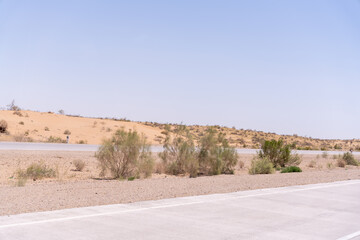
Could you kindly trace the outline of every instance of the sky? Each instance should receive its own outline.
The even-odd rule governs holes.
[[[137,121],[210,125],[217,125],[285,134],[291,134],[319,138],[345,139],[360,138],[360,0],[339,1],[335,0],[233,0],[155,0],[149,1],[93,0],[0,0],[0,107],[4,107],[14,99],[21,108],[42,111],[56,111],[63,109],[65,113],[85,116],[126,118]]]

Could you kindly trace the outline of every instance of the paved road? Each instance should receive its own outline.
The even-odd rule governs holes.
[[[357,239],[360,235],[360,180],[354,180],[325,184],[320,184],[248,191],[231,193],[169,199],[134,203],[62,210],[50,212],[34,213],[0,217],[0,239],[36,240],[61,239],[187,239],[325,239]]]
[[[100,145],[77,144],[68,144],[46,143],[33,143],[11,142],[0,142],[0,150],[26,150],[45,151],[49,150],[50,151],[97,151],[99,146]],[[259,149],[237,149],[239,154],[256,154]],[[297,153],[302,154],[314,154],[314,155],[323,153],[323,151],[296,151]],[[152,152],[158,152],[162,151],[162,146],[152,146]],[[345,153],[342,151],[328,151],[328,154],[340,154]],[[354,152],[355,155],[360,155],[360,152]]]

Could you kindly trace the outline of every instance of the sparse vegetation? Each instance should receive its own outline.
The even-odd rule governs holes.
[[[87,141],[85,140],[81,140],[77,141],[77,144],[87,144]]]
[[[66,143],[66,140],[59,138],[61,137],[50,136],[47,140],[48,143]]]
[[[152,158],[149,145],[147,144],[146,139],[144,135],[139,135],[136,130],[125,131],[124,128],[116,131],[111,139],[104,140],[97,153],[96,154],[101,170],[100,176],[105,176],[108,171],[110,172],[113,178],[118,178],[122,179],[136,176],[140,173],[139,164],[144,162],[153,161]]]
[[[43,163],[33,163],[28,167],[24,170],[20,169],[17,170],[15,175],[17,176],[18,181],[17,185],[20,186],[24,186],[26,182],[27,179],[31,179],[34,181],[45,178],[51,178],[56,176],[55,171],[51,168],[50,168]]]
[[[32,138],[25,134],[18,134],[14,135],[14,138],[15,142],[33,142],[34,140]]]
[[[49,131],[51,130],[47,127],[45,127],[44,129],[45,131]]]
[[[67,128],[64,132],[65,135],[71,135],[71,133]]]
[[[348,165],[358,166],[360,165],[359,161],[355,159],[353,154],[349,152],[347,152],[343,154],[342,158],[346,163]]]
[[[281,173],[287,173],[298,172],[302,172],[301,168],[300,168],[297,166],[288,166],[290,167],[286,167],[281,170]]]
[[[84,164],[86,163],[82,160],[77,159],[73,161],[74,167],[75,165],[75,170],[78,171],[82,171],[84,168],[86,164]]]
[[[24,125],[24,122],[22,121],[19,122],[20,125]]]
[[[326,158],[328,158],[328,154],[325,150],[322,154],[322,158],[328,159]]]
[[[200,140],[198,146],[195,145],[192,135],[186,126],[177,126],[172,132],[176,134],[172,139],[170,132],[172,131],[168,125],[162,133],[166,136],[164,143],[164,151],[158,155],[162,159],[166,169],[166,172],[174,175],[181,174],[189,174],[191,178],[200,175],[234,174],[234,169],[237,163],[238,156],[235,148],[231,147],[226,139],[224,134],[218,133],[216,129],[212,128],[208,128],[206,132]]]
[[[252,160],[251,165],[251,166],[249,170],[249,174],[253,174],[251,175],[258,174],[270,174],[274,173],[275,170],[271,161],[267,159],[267,157],[256,157]]]
[[[21,112],[22,111],[14,111],[13,114],[18,116],[21,117],[23,116]]]
[[[7,123],[5,120],[0,120],[0,133],[7,133],[8,124]]]

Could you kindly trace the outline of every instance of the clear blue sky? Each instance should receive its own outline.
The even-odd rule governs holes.
[[[158,1],[62,0],[0,0],[0,105],[3,107],[14,99],[21,108],[43,111],[57,111],[63,108],[66,113],[86,116],[125,117],[132,120],[232,126],[240,128],[323,138],[360,138],[360,0],[300,0],[296,1],[280,0],[217,1],[205,0]]]

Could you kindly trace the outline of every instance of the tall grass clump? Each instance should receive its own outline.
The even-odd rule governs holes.
[[[261,158],[259,157],[255,157],[252,161],[249,170],[249,174],[253,174],[251,175],[258,174],[270,174],[274,173],[275,170],[272,163],[269,159],[265,157]]]
[[[346,162],[347,165],[351,165],[358,166],[360,165],[359,161],[355,159],[353,154],[349,152],[347,152],[342,155],[342,159]]]
[[[281,139],[277,141],[273,139],[273,140],[269,141],[267,140],[261,145],[261,149],[258,153],[259,158],[266,158],[272,163],[275,168],[278,167],[285,167],[291,165],[299,165],[301,161],[300,155],[296,154],[292,154],[291,151],[291,145],[285,145],[283,141]]]
[[[198,168],[199,166],[197,158],[197,154],[195,144],[191,134],[185,126],[181,125],[176,127],[174,131],[174,135],[171,137],[171,131],[170,126],[167,125],[162,133],[166,136],[164,141],[163,148],[163,152],[159,153],[159,156],[162,160],[165,167],[165,173],[176,175],[181,174],[190,174],[191,177],[196,177],[198,173]]]
[[[139,166],[145,162],[149,166],[149,162],[153,161],[150,150],[150,146],[148,144],[144,135],[140,135],[137,131],[133,130],[127,131],[123,129],[118,129],[113,135],[111,139],[105,139],[96,154],[101,170],[100,176],[105,176],[109,171],[113,178],[124,179],[135,176],[139,178],[140,170]],[[146,170],[149,172],[151,170]]]
[[[206,175],[229,174],[233,174],[236,165],[238,160],[238,155],[235,148],[230,146],[224,134],[217,132],[215,128],[208,128],[204,136],[200,139],[199,146],[199,152],[198,156],[199,164],[199,173]]]

